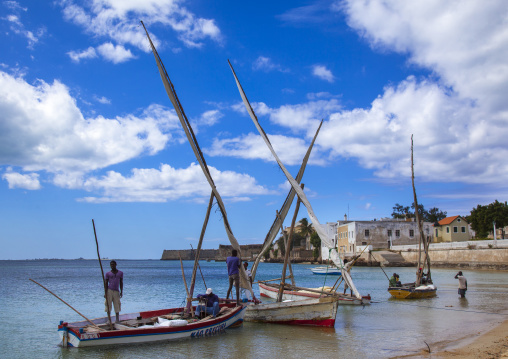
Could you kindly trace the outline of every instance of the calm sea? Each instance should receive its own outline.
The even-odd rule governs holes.
[[[388,281],[380,268],[354,267],[352,273],[355,283],[362,294],[371,293],[373,303],[368,306],[339,306],[335,328],[318,328],[246,323],[240,328],[227,330],[225,334],[212,337],[119,347],[87,348],[62,348],[58,346],[57,326],[60,320],[72,322],[82,320],[80,316],[50,294],[29,280],[34,279],[52,291],[88,318],[104,317],[104,302],[100,268],[97,260],[35,260],[31,261],[0,261],[0,358],[185,358],[189,357],[236,358],[385,358],[418,352],[429,344],[447,340],[463,340],[472,334],[493,326],[508,317],[508,277],[506,272],[464,270],[469,286],[466,300],[458,300],[456,270],[433,269],[433,278],[438,287],[439,298],[411,301],[391,300],[386,290]],[[124,296],[122,302],[122,313],[181,306],[185,302],[185,292],[179,262],[152,260],[117,260],[119,269],[124,271]],[[225,263],[200,261],[200,265],[207,286],[220,296],[225,296],[228,284]],[[313,275],[309,270],[312,265],[293,265],[297,285],[312,287],[334,284],[336,278]],[[282,265],[261,263],[256,279],[271,279],[280,277]],[[414,280],[414,268],[385,268],[388,275],[396,271],[403,282]],[[197,294],[205,291],[205,286],[199,272],[196,283]],[[193,262],[184,261],[185,272],[189,283]]]

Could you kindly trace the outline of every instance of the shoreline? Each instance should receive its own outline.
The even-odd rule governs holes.
[[[431,358],[450,359],[454,358],[469,359],[508,359],[508,316],[503,315],[497,320],[498,324],[488,331],[474,333],[456,340],[446,340],[435,343],[430,343],[429,345],[431,352],[426,349],[420,351],[419,353],[393,357],[392,359],[413,358]]]

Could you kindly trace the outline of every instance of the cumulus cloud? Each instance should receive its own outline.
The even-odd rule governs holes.
[[[99,197],[86,197],[80,200],[88,202],[166,202],[171,200],[186,199],[198,200],[208,198],[210,194],[210,187],[203,174],[199,164],[193,163],[188,168],[176,169],[167,164],[162,164],[159,169],[133,169],[131,175],[126,177],[117,172],[110,171],[104,176],[99,178],[95,177],[88,178],[84,184],[84,188],[90,191],[104,193]],[[231,201],[246,200],[246,195],[265,195],[273,192],[257,184],[254,178],[246,174],[241,174],[230,171],[221,171],[209,166],[210,172],[219,191],[224,198]]]
[[[33,173],[24,174],[13,172],[11,168],[9,168],[6,173],[3,174],[2,177],[4,179],[8,182],[9,189],[20,188],[20,189],[37,190],[41,188],[41,185],[39,181],[39,174]]]
[[[0,72],[0,163],[9,165],[22,167],[25,171],[46,171],[51,173],[68,172],[83,173],[127,160],[143,154],[154,154],[163,149],[177,132],[173,131],[179,124],[175,113],[159,106],[151,106],[144,111],[141,117],[130,115],[108,119],[101,116],[93,118],[85,118],[77,106],[67,87],[57,80],[50,84],[40,81],[33,85],[28,83],[22,78],[16,78],[4,72]]]
[[[317,77],[328,82],[333,83],[335,80],[335,78],[331,71],[324,66],[322,65],[315,65],[313,66],[312,67],[312,74]]]
[[[112,62],[116,64],[130,60],[135,57],[130,50],[126,49],[123,45],[114,45],[109,42],[101,45],[97,48],[98,52],[107,60]]]
[[[64,18],[85,29],[85,31],[97,37],[104,37],[121,46],[130,45],[146,52],[150,51],[144,34],[139,28],[139,19],[149,19],[149,25],[160,24],[172,28],[177,34],[178,39],[188,47],[201,47],[206,39],[210,39],[218,43],[222,41],[221,32],[213,19],[206,19],[198,17],[181,5],[180,1],[170,0],[125,1],[121,0],[93,0],[79,5],[72,0],[61,0],[59,4],[63,7]],[[160,44],[156,36],[151,36],[156,46]],[[123,53],[123,60],[131,59]],[[113,58],[119,59],[118,53]],[[110,56],[112,51],[107,51]]]
[[[97,56],[96,50],[92,47],[90,47],[85,50],[79,51],[71,51],[67,52],[67,54],[71,59],[74,62],[78,63],[83,59],[85,59],[96,58]]]
[[[215,139],[211,147],[205,150],[208,155],[215,156],[227,156],[248,159],[259,159],[269,162],[275,162],[274,158],[261,137],[256,134],[250,133],[248,134],[233,138]],[[310,143],[302,139],[280,135],[268,135],[276,153],[285,165],[300,165]],[[323,165],[324,161],[314,152],[319,152],[318,146],[315,145],[309,162],[314,164]]]

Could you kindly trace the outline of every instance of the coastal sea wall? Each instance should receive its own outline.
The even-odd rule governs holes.
[[[429,254],[432,266],[443,267],[454,267],[496,269],[503,269],[508,270],[508,248],[476,248],[474,249],[450,249],[446,250],[438,249],[429,250]],[[407,251],[401,251],[400,254],[406,262],[417,263],[418,259],[418,252],[414,250],[410,251],[406,250]]]
[[[162,255],[161,260],[179,260],[181,255],[182,260],[194,260],[196,251],[197,250],[188,249],[186,250],[164,250]],[[200,254],[200,259],[205,260],[209,259],[214,260],[219,250],[213,249],[201,249]]]

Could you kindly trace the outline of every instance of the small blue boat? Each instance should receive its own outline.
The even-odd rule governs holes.
[[[311,271],[314,273],[312,274],[321,275],[341,275],[341,273],[339,269],[335,267],[314,267],[316,268],[311,268]]]

